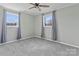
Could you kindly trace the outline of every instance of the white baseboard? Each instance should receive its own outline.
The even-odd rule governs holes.
[[[66,45],[71,46],[77,48],[79,48],[79,46],[73,45],[63,42],[56,41],[56,42]]]
[[[41,38],[41,37],[40,33],[39,35],[35,34],[34,38],[35,37]]]
[[[22,38],[18,40],[16,38],[16,40],[3,43],[0,44],[1,45],[9,44],[10,43],[19,41],[29,39],[34,37],[30,37],[28,38]]]
[[[79,46],[73,45],[66,43],[58,41],[50,40],[47,41],[51,41],[62,44],[73,47],[78,48],[79,48]],[[46,38],[42,38],[42,39],[47,40]],[[39,38],[38,36],[37,38]]]
[[[50,40],[47,41],[52,41],[58,43],[70,46],[77,48],[79,48],[79,46],[73,45],[66,43],[58,41]],[[23,38],[19,40],[10,41],[10,42],[1,43],[0,45],[4,45],[7,44],[18,41],[24,40],[32,38],[35,38],[33,37],[29,37],[27,38]],[[34,37],[38,38],[42,38],[36,36]],[[48,40],[45,38],[43,38],[41,39]]]

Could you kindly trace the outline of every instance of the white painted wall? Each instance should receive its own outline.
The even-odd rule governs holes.
[[[39,15],[35,17],[35,25],[34,23],[35,27],[34,31],[35,29],[34,33],[35,31],[35,37],[41,37],[41,32],[42,20],[42,15]]]
[[[35,36],[34,35],[34,19],[35,17],[31,15],[28,15],[24,13],[21,13],[21,34],[23,39],[31,37]]]
[[[57,9],[56,16],[57,21],[58,33],[58,41],[66,43],[73,45],[79,46],[79,4],[69,7],[58,10]]]

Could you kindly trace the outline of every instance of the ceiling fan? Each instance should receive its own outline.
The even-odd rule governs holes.
[[[34,6],[29,8],[30,9],[37,8],[40,12],[41,10],[40,6],[41,7],[49,7],[49,5],[42,5],[39,3],[29,3]]]

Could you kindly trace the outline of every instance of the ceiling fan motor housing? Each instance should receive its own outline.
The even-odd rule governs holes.
[[[39,3],[35,3],[36,6],[39,6]]]

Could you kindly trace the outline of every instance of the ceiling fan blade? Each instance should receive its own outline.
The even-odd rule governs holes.
[[[30,3],[31,5],[35,5],[35,3]]]
[[[38,10],[41,11],[41,10],[38,6]]]
[[[31,7],[29,9],[35,8],[35,6]]]
[[[41,7],[49,7],[49,5],[38,5]]]

